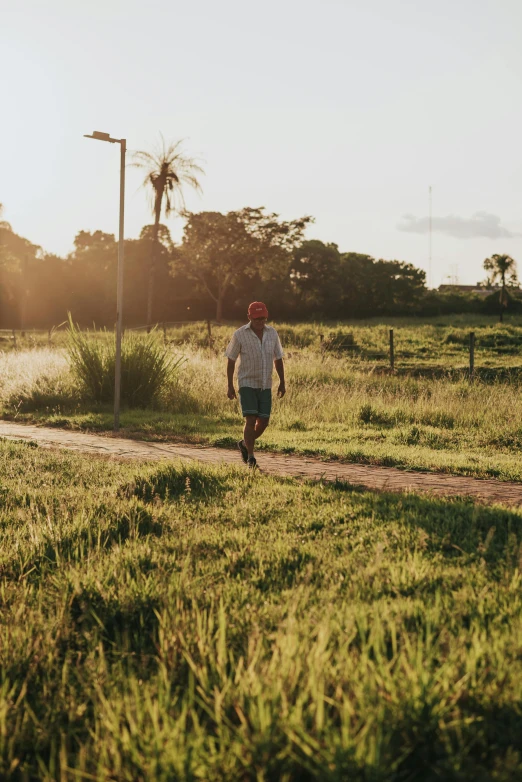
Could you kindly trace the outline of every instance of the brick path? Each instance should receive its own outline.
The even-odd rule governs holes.
[[[422,492],[440,496],[468,496],[477,501],[490,504],[497,503],[513,506],[522,506],[522,484],[506,482],[490,479],[478,479],[434,473],[422,473],[384,467],[334,462],[324,462],[316,458],[293,456],[264,452],[260,452],[258,461],[263,473],[272,475],[330,481],[338,479],[374,490],[399,492],[404,491]],[[42,447],[59,448],[126,459],[159,460],[171,459],[194,460],[209,464],[227,464],[242,465],[238,451],[204,446],[140,441],[105,435],[100,435],[0,421],[0,438],[35,441]]]

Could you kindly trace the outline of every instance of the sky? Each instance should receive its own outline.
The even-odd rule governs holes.
[[[74,0],[0,0],[1,129],[0,134],[0,201],[13,230],[52,253],[67,254],[79,230],[118,232],[119,147],[82,137],[96,129],[127,140],[129,163],[134,150],[155,148],[161,132],[167,140],[184,139],[184,151],[202,161],[202,195],[185,191],[190,211],[222,211],[262,206],[289,219],[311,214],[315,219],[306,236],[337,244],[339,249],[406,261],[426,270],[431,287],[451,280],[472,285],[485,277],[482,260],[494,253],[508,253],[518,260],[522,277],[522,103],[520,99],[522,4],[519,0],[265,0],[261,3],[244,0]],[[133,239],[152,218],[138,169],[127,168],[125,236]],[[175,239],[180,241],[183,223],[179,217],[166,221]],[[431,261],[430,265],[429,192],[431,186]]]

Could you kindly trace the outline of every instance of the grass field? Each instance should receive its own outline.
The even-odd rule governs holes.
[[[392,321],[386,323],[308,324],[278,326],[287,354],[288,393],[284,400],[275,402],[272,422],[259,446],[291,453],[316,454],[326,459],[335,459],[522,481],[522,407],[520,391],[522,380],[522,320],[511,319],[501,326],[492,319],[455,317],[424,322]],[[237,404],[226,400],[225,363],[222,352],[233,327],[214,327],[214,345],[210,357],[205,324],[194,324],[167,331],[168,350],[187,359],[173,384],[151,410],[123,410],[122,423],[124,434],[161,438],[166,437],[233,447],[242,429]],[[112,429],[111,407],[95,406],[81,398],[70,373],[64,351],[64,332],[55,333],[50,347],[45,345],[46,334],[27,335],[24,341],[18,339],[17,350],[0,352],[0,399],[5,417],[100,431]],[[320,351],[319,334],[352,333],[355,348],[347,352]],[[471,384],[467,376],[469,331],[476,333],[476,380]],[[389,326],[395,329],[396,372],[389,373],[386,352]]]
[[[359,492],[342,485],[304,485],[231,470],[124,463],[46,451],[35,446],[0,442],[0,779],[5,780],[156,780],[303,781],[499,780],[522,780],[522,603],[520,585],[522,527],[519,513],[461,502]]]
[[[522,316],[507,316],[503,325],[493,316],[455,315],[427,319],[417,318],[388,318],[324,323],[274,324],[279,332],[284,346],[288,349],[310,348],[319,350],[322,335],[326,341],[334,334],[353,335],[352,357],[364,361],[386,362],[389,348],[389,328],[395,331],[395,349],[400,364],[411,370],[413,364],[424,362],[429,365],[442,367],[467,365],[466,349],[469,343],[469,331],[475,331],[478,354],[485,366],[506,366],[516,364],[522,345]],[[208,335],[206,322],[196,322],[166,329],[166,339],[174,346],[189,346],[193,348],[208,348]],[[49,347],[59,348],[64,346],[67,336],[66,323],[53,332],[28,331],[23,338],[17,331],[16,347],[21,350]],[[234,328],[242,324],[212,325],[212,338],[214,351],[222,353]],[[0,347],[5,351],[13,350],[14,344],[12,332],[0,332]],[[163,339],[163,328],[157,327],[158,338]],[[104,336],[98,331],[94,333],[97,337]]]

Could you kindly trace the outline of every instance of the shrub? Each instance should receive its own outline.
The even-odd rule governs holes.
[[[306,424],[302,421],[298,419],[290,423],[286,427],[288,431],[303,431],[301,432],[307,431],[307,428]]]
[[[153,403],[165,388],[173,379],[176,371],[185,360],[181,358],[177,360],[169,354],[169,350],[159,343],[153,330],[149,335],[128,334],[122,340],[121,367],[121,402],[132,407],[146,407]],[[115,372],[115,340],[93,338],[75,326],[69,315],[68,343],[67,347],[72,372],[82,391],[89,399],[100,403],[112,401],[114,394]]]
[[[365,403],[359,408],[358,419],[361,423],[368,424],[374,424],[388,426],[392,423],[389,415],[383,411],[379,411],[369,403]]]
[[[341,330],[337,330],[336,332],[331,332],[324,341],[323,346],[324,350],[336,351],[353,350],[358,346],[356,346],[353,333],[347,333]]]

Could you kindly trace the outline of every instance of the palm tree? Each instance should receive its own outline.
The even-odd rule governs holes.
[[[185,207],[183,188],[186,184],[198,192],[202,190],[196,175],[204,173],[203,169],[198,165],[195,159],[188,156],[181,150],[183,140],[172,142],[167,146],[161,133],[161,144],[151,153],[144,151],[138,151],[134,153],[134,165],[145,170],[146,174],[143,184],[147,189],[150,185],[151,207],[154,218],[153,238],[150,257],[147,302],[147,332],[151,329],[156,260],[158,244],[158,234],[162,210],[167,218],[172,214],[183,214]]]
[[[512,284],[517,283],[516,266],[516,262],[511,256],[504,254],[493,254],[490,258],[486,258],[483,265],[484,269],[489,272],[488,279],[488,284],[492,284],[499,279],[501,283],[501,290],[499,295],[500,315],[500,322],[503,322],[503,311],[508,302],[508,297],[506,291],[506,281]]]

